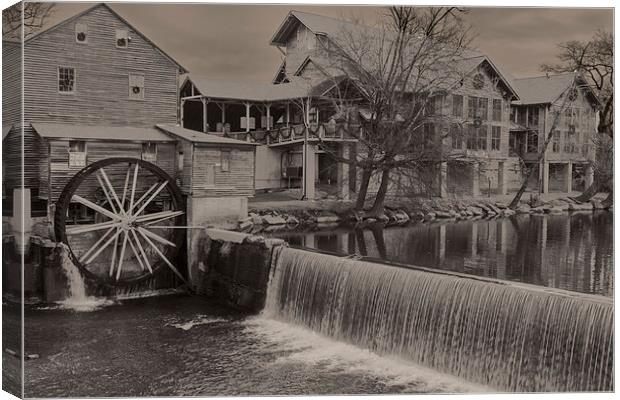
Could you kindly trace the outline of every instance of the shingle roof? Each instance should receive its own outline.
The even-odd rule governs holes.
[[[574,78],[574,73],[565,73],[567,74],[552,75],[546,76],[546,75],[534,77],[515,79],[514,81],[517,92],[520,98],[519,104],[543,104],[555,102],[563,92],[569,88]]]
[[[345,26],[348,29],[374,29],[371,27],[366,27],[346,21],[311,13],[291,10],[280,26],[274,34],[270,42],[271,45],[281,46],[286,44],[286,40],[296,27],[297,21],[299,21],[314,33],[316,34],[335,35],[342,31]]]
[[[238,80],[232,81],[209,78],[200,75],[190,74],[187,79],[191,81],[202,95],[207,97],[214,98],[229,99],[251,101],[274,101],[307,97],[311,91],[311,87],[301,82],[294,82],[282,84],[243,82]]]
[[[150,128],[98,126],[81,125],[50,123],[32,123],[31,125],[34,129],[41,137],[55,139],[73,139],[96,140],[123,141],[149,141],[172,142],[175,140],[154,127]]]
[[[178,125],[174,125],[158,124],[157,127],[161,130],[179,138],[195,143],[201,143],[225,145],[255,146],[258,144],[253,143],[207,133],[200,132],[183,128]]]

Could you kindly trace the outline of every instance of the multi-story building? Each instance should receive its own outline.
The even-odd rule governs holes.
[[[597,109],[599,101],[585,80],[580,76],[570,73],[557,75],[547,75],[513,80],[521,99],[512,103],[511,115],[510,146],[510,156],[519,158],[530,168],[535,168],[529,183],[530,187],[541,192],[583,190],[591,184],[593,179],[593,163],[595,155],[594,140],[597,130]],[[539,155],[552,129],[553,134],[542,159],[538,161]]]

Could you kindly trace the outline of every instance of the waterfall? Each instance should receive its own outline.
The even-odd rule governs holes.
[[[68,289],[68,297],[64,300],[59,302],[62,308],[66,308],[76,311],[93,311],[98,309],[103,306],[113,303],[113,301],[103,298],[99,298],[87,295],[86,285],[79,270],[71,260],[68,254],[68,250],[63,244],[60,252],[62,269],[67,279]]]
[[[613,391],[613,305],[610,299],[536,287],[528,285],[499,282],[372,263],[282,247],[274,257],[264,313],[267,317],[306,327],[326,336],[383,354],[396,355],[439,371],[508,391]]]

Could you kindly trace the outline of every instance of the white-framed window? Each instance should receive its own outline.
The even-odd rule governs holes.
[[[492,126],[491,148],[491,150],[498,151],[500,150],[501,144],[501,127],[499,126]]]
[[[85,23],[81,23],[77,22],[75,26],[75,39],[77,43],[88,43],[88,25]]]
[[[85,141],[69,141],[69,167],[86,167],[87,146]]]
[[[128,30],[116,29],[115,40],[115,44],[117,48],[126,48],[128,47],[129,39],[129,34]]]
[[[220,167],[222,172],[228,172],[230,171],[231,151],[223,150],[221,153]]]
[[[129,74],[129,100],[144,100],[144,75],[140,74]]]
[[[58,91],[61,93],[74,93],[76,88],[76,77],[75,68],[63,66],[58,66]]]
[[[142,154],[141,156],[142,160],[150,162],[156,162],[157,160],[157,143],[149,142],[147,142],[142,144]]]

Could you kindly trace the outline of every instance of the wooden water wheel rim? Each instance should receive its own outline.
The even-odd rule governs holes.
[[[140,159],[130,158],[109,158],[90,164],[73,176],[64,188],[56,204],[54,220],[54,231],[56,239],[67,246],[70,259],[78,268],[84,276],[101,284],[112,286],[122,286],[131,285],[149,278],[166,266],[172,270],[184,283],[186,279],[174,265],[174,260],[183,242],[184,234],[182,229],[172,229],[171,238],[164,238],[147,228],[157,228],[158,223],[172,222],[172,226],[182,226],[185,212],[181,193],[173,178],[156,165]],[[77,202],[109,219],[105,221],[88,225],[66,226],[67,212],[70,202]],[[108,209],[75,193],[89,176],[95,176],[107,200]],[[69,241],[69,236],[105,230],[104,235],[81,256],[76,255]],[[104,276],[93,273],[86,267],[114,242],[115,243],[110,261],[110,272]],[[105,167],[127,163],[128,167],[122,193],[117,193],[105,171]],[[122,270],[125,254],[130,250],[143,272],[138,276],[122,278]],[[170,210],[149,214],[145,213],[147,208],[164,190],[170,197]],[[136,187],[140,171],[149,173],[158,180],[139,198],[136,194]],[[159,258],[153,262],[150,261],[141,242],[147,243]],[[117,242],[122,242],[118,259],[116,259]],[[158,248],[155,243],[165,246],[163,251]]]

